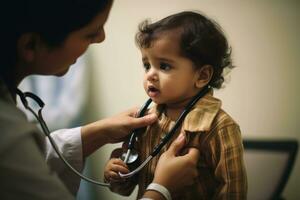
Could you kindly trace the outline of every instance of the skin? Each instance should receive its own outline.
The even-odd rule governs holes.
[[[29,33],[23,34],[20,38],[18,42],[18,47],[19,59],[16,66],[18,74],[17,75],[17,79],[18,83],[24,78],[29,75],[33,74],[62,76],[69,70],[70,66],[76,62],[77,58],[85,52],[89,45],[103,42],[105,38],[104,26],[109,14],[111,8],[110,4],[104,11],[99,14],[88,24],[81,29],[70,33],[66,39],[61,46],[53,48],[48,47],[48,45],[42,41],[38,34],[33,33]]]
[[[208,84],[212,77],[213,71],[212,66],[206,65],[197,68],[192,61],[181,54],[179,38],[178,30],[175,29],[161,33],[161,35],[155,40],[154,40],[149,48],[142,48],[141,51],[143,64],[145,71],[143,82],[144,89],[150,98],[157,104],[165,104],[166,108],[166,115],[170,117],[175,122],[188,103],[194,96]],[[195,166],[199,157],[199,151],[194,148],[187,149],[187,154],[177,157],[173,156],[181,153],[185,144],[185,136],[181,134],[169,148],[160,158],[156,168],[153,182],[163,183],[169,189],[171,193],[185,186],[193,183],[193,181],[181,186],[173,184],[186,181],[185,177],[191,176],[191,172],[195,178],[198,172],[193,166]],[[163,176],[157,175],[164,172],[162,166],[167,167],[169,169],[168,173],[174,173],[173,179],[167,179]],[[162,199],[159,193],[151,193],[151,191],[147,191],[143,196],[155,199]],[[188,155],[193,155],[194,160],[189,160],[189,163],[176,162],[176,159],[184,158],[188,158]],[[167,159],[174,157],[174,162],[167,161]],[[179,168],[186,169],[183,171],[175,171]],[[178,177],[179,173],[182,177]]]
[[[100,13],[88,24],[82,28],[69,34],[61,46],[53,48],[50,48],[41,38],[38,34],[29,32],[21,35],[17,43],[17,59],[15,68],[16,74],[16,81],[17,85],[27,76],[33,74],[63,76],[69,69],[70,65],[74,64],[79,56],[81,56],[91,44],[101,43],[105,38],[104,26],[107,20],[111,8],[110,4],[104,11]],[[135,118],[138,108],[131,109],[112,117],[97,121],[93,123],[83,126],[81,130],[83,156],[86,157],[105,144],[123,141],[133,129],[146,126],[151,124],[158,119],[155,114],[149,114],[141,118]],[[192,162],[195,160],[195,151],[191,151],[184,156],[175,157],[184,144],[184,136],[181,139],[173,143],[168,151],[162,156],[162,160],[158,167],[159,171],[156,172],[155,177],[153,181],[163,185],[172,191],[179,186],[189,185],[191,181],[196,175],[196,163]],[[154,199],[164,199],[162,195],[154,191],[147,191],[144,197],[150,197]],[[180,184],[172,182],[174,175],[180,181]],[[177,174],[180,170],[186,173]],[[172,163],[173,166],[164,163]],[[168,169],[172,166],[172,170]]]
[[[159,161],[156,167],[154,176],[153,183],[157,183],[164,186],[169,190],[170,194],[179,189],[186,186],[193,184],[193,179],[198,176],[198,172],[196,168],[199,152],[197,149],[193,148],[188,149],[186,155],[178,156],[184,147],[186,140],[185,135],[180,134],[176,140],[170,145],[169,149],[160,156]],[[119,159],[114,158],[109,160],[106,166],[104,175],[105,179],[113,185],[114,183],[118,182],[122,182],[126,181],[119,176],[118,172],[128,173],[129,171],[127,165],[123,161]],[[155,191],[146,191],[143,197],[145,197],[160,200],[166,199],[159,193]]]
[[[163,35],[154,41],[152,43],[151,47],[142,49],[141,50],[143,64],[145,71],[143,85],[146,92],[153,101],[158,104],[166,104],[168,108],[177,109],[183,108],[186,104],[199,90],[199,88],[195,87],[199,75],[192,62],[188,59],[180,55],[178,44],[173,42],[179,39],[177,35],[170,33]]]
[[[100,13],[87,25],[80,29],[70,33],[60,47],[51,48],[44,42],[41,40],[40,36],[34,33],[26,33],[22,35],[18,41],[18,58],[16,67],[17,75],[17,83],[27,76],[32,74],[49,75],[62,76],[69,70],[70,66],[76,62],[77,58],[85,52],[89,45],[103,42],[105,38],[104,26],[108,18],[111,7],[109,4],[104,11]],[[137,108],[129,110],[107,119],[102,120],[83,126],[81,132],[82,132],[83,154],[85,158],[103,145],[109,143],[119,142],[126,137],[129,132],[133,129],[141,126],[145,126],[156,121],[156,116],[152,115],[149,115],[142,119],[137,119],[133,118],[137,112]]]
[[[157,39],[153,41],[151,47],[141,49],[142,59],[145,71],[143,83],[144,88],[149,97],[157,104],[166,104],[166,113],[171,119],[175,121],[188,103],[210,80],[212,75],[212,66],[204,66],[198,69],[191,60],[183,56],[181,53],[179,45],[179,37],[176,30],[162,33]]]
[[[163,33],[162,35],[155,40],[149,48],[142,48],[141,50],[143,65],[145,72],[143,82],[144,89],[150,98],[157,104],[166,104],[166,112],[169,117],[175,121],[188,103],[203,87],[207,85],[211,78],[213,72],[211,66],[204,66],[198,69],[191,60],[183,56],[182,56],[179,45],[179,37],[175,29],[172,31]],[[176,149],[179,146],[184,147],[185,141],[176,147],[172,146],[161,156],[156,169],[155,174],[158,174],[162,171],[161,167],[163,164],[165,168],[169,163],[168,172],[175,174],[172,180],[168,180],[163,176],[156,175],[154,181],[162,183],[168,187],[167,185],[173,185],[168,188],[171,192],[181,188],[179,187],[181,186],[173,184],[184,180],[184,176],[175,181],[179,174],[173,173],[178,169],[175,167],[183,167],[180,162],[173,161],[175,163],[165,161],[165,159],[173,158],[180,153],[180,150]],[[128,173],[129,170],[126,164],[120,159],[113,158],[107,162],[105,169],[104,176],[106,180],[112,183],[125,181],[117,173]],[[197,149],[187,149],[187,155],[192,154],[194,157],[194,161],[187,165],[183,173],[185,173],[189,167],[191,167],[190,171],[193,175],[197,174],[192,167],[198,159],[199,153]],[[149,190],[146,193],[146,197],[159,198],[157,193],[149,196]],[[184,140],[184,135],[181,135],[177,141]]]
[[[137,111],[138,113],[138,108],[133,108],[114,116],[103,119],[87,125],[83,126],[81,130],[82,136],[83,153],[84,157],[88,156],[102,146],[109,143],[115,143],[123,141],[133,129],[143,127],[153,123],[157,120],[157,116],[154,114],[150,114],[145,116],[141,118],[135,118]]]

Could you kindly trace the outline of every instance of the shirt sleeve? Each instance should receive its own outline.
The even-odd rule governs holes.
[[[213,164],[215,169],[214,173],[219,184],[216,188],[213,199],[224,200],[242,200],[247,198],[247,179],[246,172],[244,164],[243,155],[243,147],[240,130],[237,125],[230,125],[219,130],[217,135],[210,142],[210,150],[212,153]]]
[[[71,129],[62,129],[51,133],[51,137],[52,137],[61,153],[70,164],[74,168],[81,173],[83,170],[84,162],[82,150],[81,131],[81,127]],[[72,194],[76,194],[79,188],[80,182],[80,177],[73,173],[65,164],[59,157],[50,143],[49,139],[47,137],[46,142],[46,162],[58,175]]]

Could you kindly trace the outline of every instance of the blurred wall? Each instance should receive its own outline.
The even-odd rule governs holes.
[[[234,63],[237,67],[228,75],[226,87],[215,93],[216,96],[222,99],[224,109],[234,117],[241,127],[244,138],[295,138],[300,141],[299,127],[300,103],[300,86],[298,77],[300,73],[300,62],[299,58],[300,46],[300,29],[299,25],[300,15],[300,1],[262,1],[258,0],[246,1],[229,0],[225,1],[209,0],[154,0],[150,1],[140,0],[119,0],[114,3],[106,28],[106,41],[101,45],[94,45],[89,50],[90,61],[93,69],[91,80],[93,84],[89,115],[91,120],[110,116],[130,107],[140,105],[145,101],[146,97],[142,87],[142,80],[143,72],[140,54],[134,43],[134,37],[138,24],[144,19],[149,18],[155,21],[170,14],[185,10],[199,10],[217,21],[223,28],[232,47]],[[300,198],[299,186],[300,182],[300,157],[298,153],[296,165],[284,192],[286,199],[295,200]],[[102,176],[103,167],[111,151],[116,145],[107,145],[92,156],[94,177]],[[97,193],[99,199],[134,199],[135,196],[124,198],[109,192],[109,190],[92,186]]]

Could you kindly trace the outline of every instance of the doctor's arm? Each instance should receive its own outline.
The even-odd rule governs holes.
[[[157,117],[155,114],[147,115],[141,118],[136,118],[134,117],[139,108],[133,108],[112,117],[97,121],[93,123],[85,125],[86,126],[70,129],[61,129],[50,134],[56,143],[60,151],[73,167],[80,172],[82,172],[84,165],[84,159],[105,144],[123,141],[131,131],[136,128],[146,126],[156,121]],[[59,158],[47,138],[46,143],[46,161],[57,174],[72,193],[75,194],[78,190],[80,182],[80,178],[71,172]]]
[[[151,124],[157,120],[156,114],[148,114],[143,117],[139,118],[135,118],[136,113],[138,112],[138,108],[133,108],[112,117],[100,120],[82,127],[81,135],[82,139],[82,143],[83,155],[85,158],[102,146],[106,144],[120,142],[125,140],[129,133],[133,130],[137,128],[144,127]]]

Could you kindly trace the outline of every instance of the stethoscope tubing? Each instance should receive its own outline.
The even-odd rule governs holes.
[[[146,112],[149,105],[151,104],[152,100],[153,99],[149,98],[142,107],[138,113],[136,117],[139,118],[145,115]],[[137,130],[133,130],[133,131],[130,137],[128,145],[128,149],[132,150],[134,147],[134,143],[136,139],[138,132],[138,128]]]
[[[208,92],[210,88],[207,86],[200,91],[189,103],[176,121],[174,126],[172,128],[162,139],[159,144],[155,146],[151,154],[147,157],[145,161],[141,164],[134,170],[128,173],[124,174],[119,172],[120,177],[124,178],[128,178],[131,177],[137,173],[154,157],[158,154],[165,145],[169,142],[176,132],[176,131],[182,123],[184,119],[189,112],[202,97]],[[131,152],[133,148],[136,135],[134,132],[131,136],[129,143],[132,145],[128,147],[128,148],[124,161],[126,163]],[[145,104],[143,108],[141,108],[146,110],[145,106],[147,105],[147,106],[152,102],[148,103],[150,99],[145,103]],[[141,117],[143,116],[138,116]]]
[[[29,92],[23,93],[17,89],[16,91],[20,98],[25,108],[29,110],[33,114],[40,124],[43,131],[45,135],[49,140],[53,148],[59,157],[64,163],[71,171],[82,179],[90,183],[101,186],[106,187],[110,187],[110,183],[99,182],[85,176],[78,171],[74,168],[72,166],[65,158],[59,150],[59,149],[52,137],[47,125],[43,119],[42,114],[42,110],[45,104],[43,102],[39,97],[34,94]],[[134,170],[130,172],[125,174],[119,173],[122,178],[127,178],[131,177],[140,171],[147,163],[151,161],[151,159],[157,155],[166,144],[172,138],[175,133],[177,129],[181,124],[185,117],[191,109],[197,102],[201,98],[209,91],[209,87],[204,87],[187,106],[179,117],[175,124],[172,128],[170,132],[165,135],[159,144],[155,146],[151,154],[147,157],[145,161],[141,164]],[[128,145],[128,148],[124,161],[126,164],[130,155],[130,154],[134,147],[134,144],[136,140],[138,132],[137,130],[134,130],[131,135]],[[29,106],[26,97],[29,97],[35,100],[39,104],[40,108],[38,112],[38,116]],[[144,115],[152,101],[151,98],[149,98],[138,113],[137,117],[142,117]]]
[[[39,122],[43,131],[45,135],[49,140],[53,148],[59,157],[64,163],[71,171],[82,179],[90,183],[104,187],[110,187],[110,185],[111,184],[97,181],[85,176],[82,174],[71,165],[65,158],[60,151],[57,145],[51,136],[48,127],[43,119],[42,114],[42,110],[45,104],[43,102],[40,98],[32,93],[28,92],[23,93],[19,90],[17,88],[17,94],[19,95],[22,102],[25,108],[29,110]],[[29,97],[33,99],[39,104],[40,108],[38,112],[38,115],[34,112],[32,108],[30,108],[27,101],[24,97]]]

